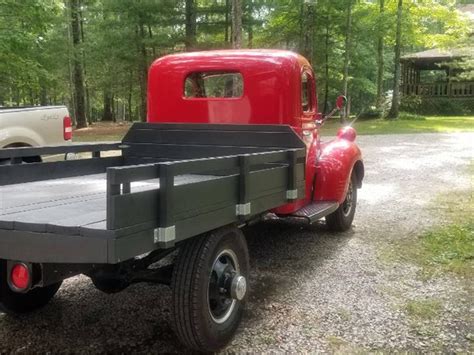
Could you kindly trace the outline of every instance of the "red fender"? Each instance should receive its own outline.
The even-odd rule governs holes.
[[[277,214],[282,215],[291,214],[313,201],[338,201],[340,204],[344,201],[352,172],[355,171],[357,179],[358,187],[361,187],[364,171],[360,150],[353,140],[355,140],[355,131],[352,129],[341,129],[336,139],[325,143],[320,143],[317,136],[318,132],[314,132],[314,139],[307,152],[306,170],[305,174],[306,180],[306,193],[305,198],[279,207],[271,211]]]
[[[313,201],[336,201],[340,203],[344,201],[352,172],[355,172],[357,180],[357,187],[361,187],[362,181],[364,174],[364,168],[360,150],[354,142],[341,136],[331,141],[321,144],[321,155],[316,166],[316,175],[313,192],[314,190]]]

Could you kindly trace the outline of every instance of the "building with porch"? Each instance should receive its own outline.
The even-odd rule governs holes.
[[[470,97],[474,99],[474,81],[464,81],[457,79],[457,75],[460,74],[460,70],[452,68],[451,64],[468,56],[468,52],[461,49],[456,49],[444,51],[437,49],[432,49],[403,56],[401,59],[401,90],[402,96],[417,95],[425,97],[469,98]]]
[[[406,55],[401,58],[401,110],[424,114],[449,114],[453,115],[462,114],[474,114],[474,79],[463,79],[459,75],[463,70],[455,63],[467,59],[474,59],[474,4],[458,6],[457,10],[461,12],[471,20],[472,28],[470,37],[472,45],[462,48],[445,50],[437,49],[432,49]]]

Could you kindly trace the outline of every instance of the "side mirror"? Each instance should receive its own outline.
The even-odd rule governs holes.
[[[339,109],[339,111],[343,109],[346,105],[347,101],[347,98],[343,95],[339,95],[336,101],[336,106],[330,113],[323,117],[319,116],[316,117],[316,123],[319,127],[323,125],[325,121],[332,117]]]
[[[336,101],[336,106],[338,110],[342,110],[346,105],[347,101],[347,98],[343,95],[339,95]]]

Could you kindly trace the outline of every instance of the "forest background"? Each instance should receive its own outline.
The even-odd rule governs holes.
[[[397,77],[398,56],[430,48],[469,47],[472,39],[469,19],[457,10],[459,6],[471,2],[448,0],[249,0],[0,0],[0,106],[49,105],[66,104],[79,128],[95,121],[146,120],[146,91],[148,66],[157,58],[175,52],[229,48],[277,48],[293,50],[302,54],[310,60],[316,73],[320,112],[329,112],[337,94],[345,94],[349,97],[352,111],[389,110]],[[473,62],[468,60],[457,64],[466,67],[465,75],[472,75]]]

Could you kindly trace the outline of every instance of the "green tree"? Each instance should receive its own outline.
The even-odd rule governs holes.
[[[241,13],[234,27],[241,32],[240,47],[283,48],[303,53],[312,62],[317,76],[320,110],[329,111],[337,95],[346,92],[351,96],[352,112],[358,112],[373,105],[380,105],[380,99],[394,81],[395,53],[386,49],[396,45],[397,1],[299,0],[175,0],[0,0],[0,105],[67,104],[71,112],[75,111],[75,81],[84,82],[84,111],[89,121],[131,119],[146,119],[146,100],[147,72],[152,61],[163,55],[181,51],[232,47],[232,4],[240,3]],[[427,0],[415,2],[404,1],[400,45],[400,54],[436,47],[451,47],[465,36],[467,27],[454,9],[455,3],[451,0]],[[72,1],[80,3],[78,14],[78,29],[73,36],[70,5]],[[76,80],[76,64],[79,60],[84,78]],[[468,60],[458,64],[468,68]],[[74,46],[70,37],[77,38]]]

